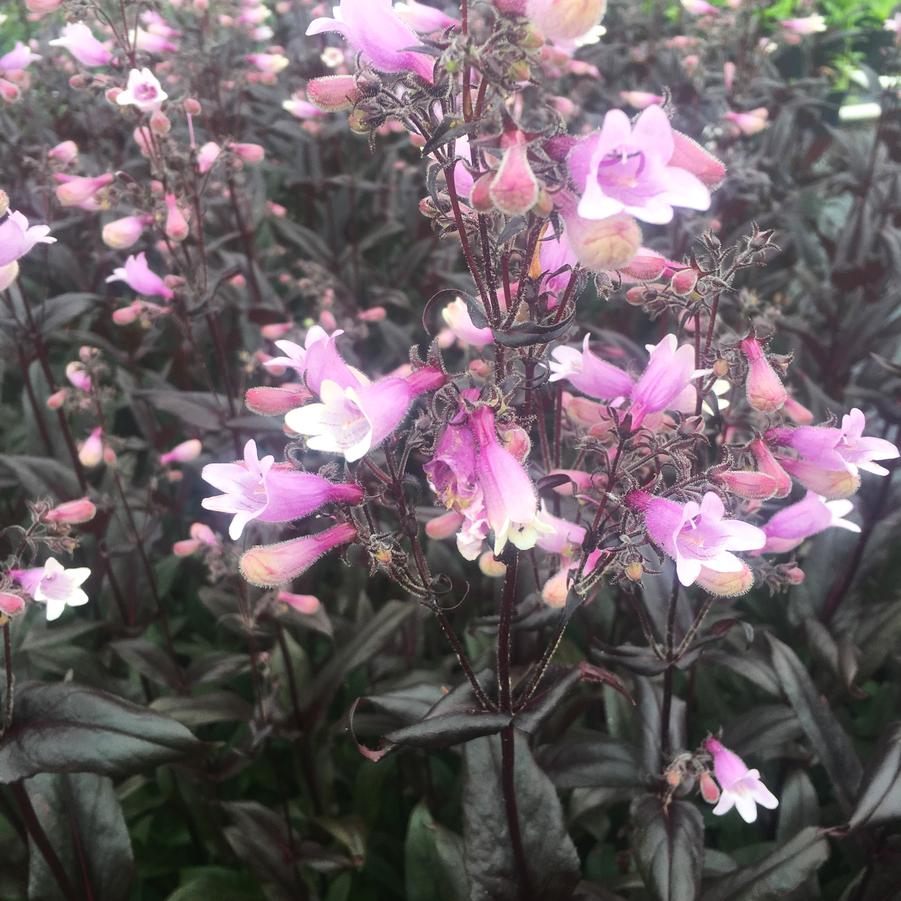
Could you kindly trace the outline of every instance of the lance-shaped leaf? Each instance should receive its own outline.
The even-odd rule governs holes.
[[[463,800],[465,860],[470,883],[470,901],[520,901],[522,891],[513,854],[501,781],[501,746],[499,737],[493,736],[470,741],[465,748],[465,776]],[[563,901],[570,898],[579,879],[579,862],[575,848],[566,831],[562,809],[556,791],[548,778],[536,764],[523,737],[514,732],[514,786],[519,824],[526,866],[533,896],[544,901]]]
[[[703,841],[703,818],[695,805],[687,801],[673,800],[664,808],[661,798],[656,795],[647,794],[639,797],[633,802],[631,814],[634,828],[633,849],[639,871],[647,887],[654,897],[660,901],[685,901],[697,898],[700,886],[704,852]]]
[[[787,646],[772,636],[768,635],[773,666],[779,678],[783,692],[797,715],[800,723],[811,745],[820,758],[832,781],[838,800],[846,814],[850,814],[861,776],[861,764],[847,735],[824,699],[820,696],[807,671],[795,653]]]
[[[203,746],[185,726],[171,718],[98,690],[69,683],[49,684],[25,683],[16,690],[14,721],[0,741],[0,782],[12,782],[39,773],[88,772],[109,775],[130,773],[179,759]]]
[[[888,729],[863,778],[861,790],[856,806],[850,819],[850,825],[855,828],[901,818],[901,723],[896,722]]]
[[[789,840],[779,845],[769,854],[752,865],[743,867],[713,883],[701,896],[701,901],[761,901],[765,899],[781,897],[800,885],[826,861],[829,852],[828,845],[817,827],[807,827]]]
[[[643,784],[638,751],[634,746],[623,741],[598,732],[587,731],[568,734],[566,740],[552,746],[539,748],[536,757],[556,787],[560,789],[581,788],[603,788],[639,790]]]
[[[435,822],[424,802],[420,802],[413,810],[408,825],[405,845],[406,901],[465,901],[469,896],[469,891],[463,857],[463,843],[460,836]]]
[[[83,897],[119,901],[129,898],[133,875],[133,854],[125,820],[111,780],[91,773],[59,774],[42,773],[27,780],[24,785],[36,815],[64,869],[74,884],[81,887]],[[33,843],[29,843],[28,898],[37,901],[67,901],[40,851]]]

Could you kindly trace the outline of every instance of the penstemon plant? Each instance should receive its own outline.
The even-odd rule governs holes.
[[[66,13],[46,45],[84,116],[76,132],[49,148],[18,132],[30,155],[0,198],[0,290],[29,418],[50,464],[43,469],[18,452],[0,457],[29,493],[20,520],[4,528],[0,596],[4,665],[0,782],[12,786],[1,810],[30,846],[29,884],[47,883],[56,897],[128,897],[128,881],[100,890],[113,868],[131,871],[131,849],[88,861],[46,811],[84,811],[94,794],[111,807],[111,834],[125,831],[110,778],[178,760],[169,792],[189,835],[192,865],[224,846],[279,898],[356,897],[352,881],[324,883],[328,873],[362,869],[366,842],[356,818],[334,816],[341,791],[327,782],[345,745],[358,750],[368,773],[424,750],[426,795],[447,812],[445,748],[462,761],[461,839],[416,806],[406,836],[407,895],[474,899],[661,898],[671,901],[763,897],[804,889],[828,855],[827,836],[859,843],[867,858],[850,888],[861,901],[892,841],[881,825],[897,816],[897,728],[863,779],[856,751],[795,652],[770,630],[757,635],[735,602],[784,604],[856,698],[852,638],[831,636],[884,511],[898,454],[898,421],[885,396],[832,410],[795,356],[828,381],[828,328],[845,387],[860,359],[840,346],[839,314],[823,305],[805,321],[762,288],[780,261],[783,222],[756,216],[741,144],[773,125],[766,105],[743,110],[775,75],[772,54],[811,41],[826,25],[817,13],[782,19],[775,34],[750,4],[681,2],[686,33],[662,39],[649,15],[596,0],[463,0],[453,11],[411,1],[343,0],[336,6],[254,0],[156,3],[26,0],[33,19]],[[38,608],[50,623],[85,605],[114,638],[98,648],[107,680],[85,664],[76,683],[25,681],[46,669],[27,639]],[[888,114],[882,113],[849,219],[855,239],[839,254],[828,227],[812,229],[830,251],[830,285],[881,253],[868,210],[888,228],[891,202],[873,187],[890,166]],[[826,596],[788,608],[808,579],[807,540],[834,528],[858,534],[856,550]],[[90,273],[66,272],[84,290],[38,301],[40,280],[27,271],[46,245],[75,245],[91,234]],[[771,745],[824,766],[836,796],[828,830],[792,813],[817,797],[812,780],[769,767]],[[779,700],[747,714],[719,699],[700,710],[710,660]],[[0,97],[11,106],[51,91],[28,72],[42,57],[22,41],[0,58]],[[363,600],[397,594],[328,658],[295,640],[298,629],[333,638],[353,591]],[[615,103],[599,69],[581,58],[602,39],[631,47]],[[270,172],[315,145],[321,184],[286,177],[291,193],[266,200]],[[369,285],[376,246],[413,302],[406,331],[390,326],[400,289]],[[216,788],[260,760],[272,761],[261,788],[274,807]],[[193,587],[222,634],[201,641],[193,631],[198,604],[174,605],[190,557]],[[346,129],[395,162],[371,180],[337,136]],[[758,844],[778,817],[779,844],[742,858],[717,851],[720,829]],[[581,832],[600,842],[617,829],[629,852],[614,864],[583,855]],[[55,330],[91,310],[105,291],[102,320],[60,348]],[[195,874],[182,897],[209,897],[232,886],[216,872]],[[686,78],[682,87],[634,82],[633,66]],[[398,679],[374,690],[351,676],[363,663]],[[190,731],[235,722],[242,732],[200,743]],[[136,816],[162,799],[136,780],[119,791],[141,793]],[[882,478],[884,489],[861,516],[854,498]],[[373,239],[362,215],[404,221]],[[286,139],[286,116],[301,122],[303,144]],[[630,812],[611,826],[608,807],[626,800]],[[228,683],[249,676],[250,705]],[[279,103],[299,69],[306,84]],[[125,685],[117,659],[139,675]],[[296,321],[296,299],[316,315]],[[895,378],[897,361],[875,358]],[[616,869],[613,891],[597,883]]]

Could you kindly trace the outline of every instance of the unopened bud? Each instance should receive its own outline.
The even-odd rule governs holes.
[[[715,376],[720,379],[725,378],[729,375],[730,369],[728,362],[725,360],[720,358],[715,361],[712,368]]]
[[[678,271],[672,276],[671,285],[673,292],[680,296],[685,296],[691,293],[694,289],[698,280],[699,274],[696,269],[686,268]]]
[[[740,347],[748,362],[748,373],[746,385],[747,399],[751,406],[758,411],[770,413],[780,409],[785,402],[787,395],[784,385],[767,358],[759,342],[752,335],[741,341]]]
[[[331,112],[350,109],[360,96],[354,76],[350,75],[335,75],[316,78],[309,81],[306,88],[307,98],[311,104],[324,111]]]
[[[506,565],[502,562],[496,559],[494,555],[491,551],[486,551],[480,555],[478,562],[479,568],[483,575],[489,578],[501,578],[506,572]]]
[[[199,115],[202,111],[202,107],[199,101],[193,98],[185,98],[183,101],[183,108],[186,113],[193,116]]]
[[[86,523],[92,520],[96,514],[96,506],[86,497],[81,499],[65,502],[53,508],[42,517],[45,522],[70,525]]]
[[[624,267],[633,259],[641,244],[642,236],[641,231],[635,219],[625,214],[618,214],[599,220],[588,220],[573,212],[565,216],[567,237],[580,263],[592,272],[603,272]]]
[[[704,771],[699,778],[700,791],[704,801],[710,804],[714,804],[719,800],[720,794],[720,790],[713,777],[708,771]]]
[[[491,184],[494,178],[494,173],[486,173],[474,181],[470,196],[470,204],[476,211],[484,213],[490,212],[495,206],[490,193]]]

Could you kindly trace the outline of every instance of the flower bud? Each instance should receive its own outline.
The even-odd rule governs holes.
[[[77,144],[70,140],[59,143],[48,152],[48,157],[57,161],[63,164],[67,164],[73,161],[78,155],[79,150]]]
[[[360,95],[353,75],[334,75],[311,79],[308,83],[306,89],[307,99],[316,107],[327,112],[333,112],[348,109],[358,100]]]
[[[192,539],[186,539],[175,542],[172,547],[172,553],[178,557],[187,557],[192,555],[198,551],[202,546],[202,542]]]
[[[631,581],[636,582],[640,582],[644,573],[644,569],[643,564],[639,561],[633,561],[624,568],[624,575]]]
[[[318,612],[321,607],[321,602],[316,596],[310,595],[295,594],[287,591],[279,591],[276,597],[278,603],[283,604],[300,613],[308,615],[312,615]]]
[[[194,98],[184,98],[182,103],[185,113],[192,116],[201,115],[202,109],[200,102]]]
[[[675,273],[671,280],[671,288],[678,296],[686,296],[693,291],[698,281],[699,273],[694,269],[689,267],[680,270]]]
[[[149,123],[150,127],[154,134],[161,136],[167,135],[171,130],[171,122],[167,116],[159,110],[155,110],[151,115]]]
[[[85,523],[90,521],[96,516],[96,506],[86,497],[81,499],[65,502],[53,508],[42,517],[44,522],[73,525]]]
[[[777,480],[766,473],[754,471],[727,471],[714,474],[714,481],[722,485],[733,494],[749,500],[766,500],[774,496],[779,487]]]
[[[179,444],[169,451],[160,455],[160,460],[161,464],[166,465],[173,463],[185,463],[194,461],[199,457],[202,451],[202,444],[200,440],[196,439],[190,439]]]
[[[261,327],[261,333],[262,337],[268,340],[277,340],[281,338],[286,334],[294,329],[295,325],[293,321],[287,321],[289,322],[271,323]]]
[[[753,574],[748,566],[743,563],[741,569],[736,572],[717,572],[702,566],[696,584],[709,593],[718,597],[736,597],[747,593],[753,585],[754,579]]]
[[[526,0],[526,14],[539,30],[553,41],[569,41],[580,37],[599,24],[606,10],[606,0]]]
[[[121,218],[108,223],[102,228],[102,241],[109,247],[113,249],[126,249],[134,245],[140,238],[150,218],[142,215],[134,215]]]
[[[49,396],[46,401],[46,406],[52,410],[57,410],[62,408],[68,395],[68,389],[63,388],[58,390]]]
[[[464,520],[462,514],[452,511],[433,517],[425,523],[425,531],[428,537],[434,540],[440,540],[448,538],[452,536],[458,531]]]
[[[567,238],[580,263],[592,272],[603,272],[624,267],[634,258],[641,244],[642,237],[640,228],[633,217],[623,214],[619,214],[600,220],[587,220],[574,213],[565,216]]]
[[[781,380],[769,362],[759,342],[752,335],[740,341],[740,348],[747,359],[749,368],[746,384],[747,397],[751,406],[758,411],[770,413],[780,409],[786,400],[787,394]]]
[[[167,194],[165,200],[167,211],[165,230],[167,237],[174,241],[179,242],[183,241],[188,236],[189,228],[187,220],[178,205],[175,196],[171,194]]]
[[[198,170],[201,174],[205,174],[210,171],[221,152],[220,146],[214,142],[206,142],[199,150],[197,154],[197,166]]]
[[[93,468],[99,465],[103,461],[104,457],[103,433],[101,427],[96,427],[85,441],[80,445],[78,456],[82,465],[87,468]]]
[[[484,174],[474,181],[470,194],[470,205],[478,212],[486,213],[491,211],[495,207],[490,192],[490,188],[495,177],[494,173],[489,173]]]
[[[805,580],[806,576],[803,570],[799,567],[795,565],[787,565],[780,568],[780,572],[787,582],[793,585],[801,584]]]
[[[265,157],[265,150],[261,145],[250,143],[231,143],[228,148],[243,162],[249,165],[255,165],[261,163]]]
[[[505,148],[500,165],[489,186],[489,196],[495,207],[506,215],[511,216],[525,215],[535,204],[539,194],[539,183],[532,170],[528,160],[528,144],[522,132],[517,131],[504,137],[502,144]]]
[[[483,575],[489,578],[502,578],[506,572],[506,565],[495,557],[491,551],[485,551],[478,557],[478,566]]]
[[[6,617],[19,615],[24,611],[25,605],[24,597],[11,592],[3,591],[0,594],[0,615]]]
[[[759,470],[773,478],[776,484],[774,496],[780,498],[786,497],[791,493],[792,483],[789,475],[773,454],[763,439],[757,438],[749,444],[749,449],[754,457]]]
[[[855,494],[859,488],[861,479],[859,474],[842,470],[828,470],[814,464],[798,459],[781,459],[781,464],[785,471],[797,480],[804,487],[828,500],[836,500],[848,498]]]
[[[261,415],[274,416],[280,416],[310,401],[313,396],[305,386],[298,384],[288,384],[278,387],[271,387],[261,386],[248,389],[245,395],[245,405],[253,412]]]
[[[783,408],[783,412],[799,425],[810,425],[814,420],[814,413],[808,409],[791,396],[787,396]]]
[[[357,318],[361,321],[369,323],[375,323],[384,321],[387,316],[387,310],[382,306],[375,306],[361,311],[357,314]]]
[[[705,770],[699,777],[700,792],[704,801],[710,804],[714,804],[719,800],[720,794],[719,788],[710,772]]]

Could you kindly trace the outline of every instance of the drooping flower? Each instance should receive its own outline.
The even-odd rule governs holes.
[[[649,362],[632,390],[630,410],[633,430],[638,428],[648,414],[670,409],[692,380],[700,374],[694,367],[694,350],[689,344],[679,346],[675,334],[668,334],[651,349]]]
[[[164,101],[168,100],[168,95],[163,89],[159,81],[147,67],[140,70],[130,69],[126,88],[117,95],[116,102],[121,106],[133,105],[142,112],[152,112],[159,109]]]
[[[766,787],[761,780],[759,770],[749,769],[739,756],[726,748],[717,740],[711,737],[705,741],[704,746],[713,758],[714,773],[721,790],[719,801],[713,809],[713,814],[718,816],[726,814],[734,807],[745,822],[752,823],[757,819],[757,804],[769,810],[778,807],[778,800]]]
[[[29,226],[28,220],[21,212],[11,211],[5,219],[0,222],[0,267],[4,267],[16,261],[25,255],[38,243],[51,244],[56,242],[56,238],[50,236],[50,227],[45,225]]]
[[[737,573],[743,571],[745,564],[732,552],[756,550],[763,547],[767,537],[758,527],[733,519],[725,519],[725,509],[719,497],[713,492],[705,493],[700,503],[692,501],[683,504],[638,490],[629,493],[625,500],[627,506],[642,514],[649,536],[655,545],[675,561],[678,578],[682,585],[689,586],[699,579],[703,566],[716,573]]]
[[[48,42],[50,46],[61,47],[69,51],[75,59],[83,65],[89,67],[99,67],[109,65],[113,59],[113,55],[106,45],[96,38],[89,27],[83,22],[72,22],[65,25],[61,36]]]
[[[286,413],[285,423],[295,433],[306,436],[309,448],[323,452],[343,454],[348,462],[356,461],[378,446],[401,425],[416,395],[439,387],[446,382],[446,377],[440,370],[424,367],[406,378],[387,377],[370,384],[358,383],[342,387],[327,370],[317,390],[310,378],[311,369],[309,359],[312,350],[321,347],[325,342],[316,342],[307,353],[307,381],[312,389],[318,391],[320,402],[306,405]]]
[[[249,440],[245,445],[243,462],[224,464],[207,464],[202,471],[202,478],[224,494],[203,499],[202,505],[205,509],[234,514],[229,529],[229,536],[234,540],[238,540],[248,522],[257,519],[263,522],[282,523],[306,517],[328,503],[358,504],[363,499],[362,489],[356,484],[334,483],[315,474],[297,471],[288,465],[276,465],[271,455],[259,459],[255,441]]]
[[[842,471],[855,475],[860,470],[883,476],[888,474],[888,470],[874,461],[899,458],[899,449],[886,439],[863,436],[866,420],[862,410],[855,408],[842,417],[841,428],[822,426],[803,426],[796,428],[781,427],[770,430],[766,436],[769,441],[775,444],[791,448],[797,452],[803,462],[825,470]]]
[[[46,621],[53,621],[59,618],[67,606],[80,606],[87,603],[89,599],[87,595],[80,587],[91,575],[91,570],[87,568],[66,569],[53,557],[47,559],[43,567],[32,568],[23,570],[11,570],[10,574],[35,601],[46,604]]]
[[[174,298],[174,293],[165,283],[161,277],[156,274],[150,269],[146,259],[146,254],[142,252],[136,255],[131,255],[127,258],[123,267],[116,268],[113,273],[106,280],[107,284],[119,281],[125,282],[136,293],[147,296],[158,296],[168,299]]]
[[[586,334],[583,341],[582,352],[567,346],[559,346],[552,352],[549,366],[551,374],[549,378],[551,382],[566,379],[579,391],[592,397],[608,401],[629,397],[635,385],[634,379],[626,372],[596,356],[589,349],[590,335]]]
[[[251,584],[261,587],[275,587],[291,581],[305,572],[323,556],[335,548],[353,542],[357,536],[356,528],[348,523],[339,523],[319,533],[266,546],[256,546],[243,554],[239,565],[242,576]]]
[[[414,31],[405,24],[393,9],[391,0],[340,0],[340,5],[333,7],[333,18],[323,17],[312,20],[307,30],[306,35],[314,35],[332,31],[340,33],[355,50],[359,52],[377,69],[384,72],[414,72],[429,82],[433,82],[433,63],[429,56],[409,50],[420,43]]]
[[[568,162],[571,178],[583,193],[576,212],[584,219],[599,220],[624,212],[648,223],[665,224],[671,220],[675,206],[701,210],[709,209],[710,193],[702,181],[690,171],[671,164],[675,149],[672,127],[666,114],[659,106],[650,106],[641,113],[633,126],[623,111],[614,109],[607,113],[600,131],[579,142],[569,153]]]
[[[482,492],[487,523],[494,534],[494,554],[500,554],[508,540],[521,550],[534,547],[540,532],[547,531],[538,516],[538,499],[535,487],[522,463],[499,442],[493,410],[487,406],[481,406],[469,415],[469,421],[478,449],[475,474]]]
[[[807,538],[817,534],[832,526],[858,533],[862,530],[858,525],[842,518],[853,510],[853,503],[848,500],[835,500],[829,501],[809,490],[803,499],[780,510],[761,527],[767,538],[766,544],[755,555],[763,553],[785,553],[797,547]]]

